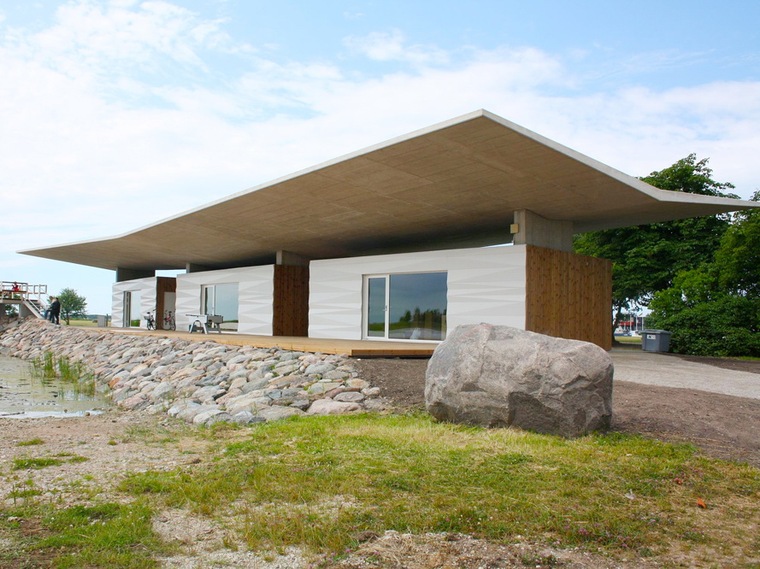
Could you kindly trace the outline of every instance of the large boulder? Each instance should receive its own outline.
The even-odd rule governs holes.
[[[590,431],[608,429],[611,423],[613,366],[609,354],[598,346],[585,342],[557,338],[504,326],[477,324],[457,327],[436,349],[429,362],[426,375],[425,400],[427,410],[438,420],[486,426],[514,426],[537,432],[571,437],[580,436]]]

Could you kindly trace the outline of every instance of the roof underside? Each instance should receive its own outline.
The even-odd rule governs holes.
[[[24,251],[25,254],[108,269],[124,268],[138,270],[184,269],[188,263],[213,269],[273,262],[277,251],[288,251],[312,259],[496,244],[510,242],[509,226],[516,210],[527,209],[549,220],[572,221],[575,233],[740,210],[759,204],[659,190],[483,110],[469,115],[405,136],[247,191],[119,237]]]

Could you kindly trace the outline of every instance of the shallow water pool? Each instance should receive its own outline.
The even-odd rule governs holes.
[[[50,380],[33,377],[31,362],[0,355],[0,418],[70,417],[101,413],[111,404],[100,394],[89,395],[79,392],[70,385],[57,379]]]

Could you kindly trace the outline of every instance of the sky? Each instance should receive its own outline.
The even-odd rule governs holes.
[[[734,183],[737,195],[748,199],[760,186],[760,4],[746,1],[486,0],[277,0],[140,1],[136,0],[0,0],[0,280],[46,285],[52,294],[71,287],[87,299],[89,313],[109,314],[115,272],[21,255],[17,251],[120,235],[249,188],[381,142],[483,108],[632,176],[645,176],[693,153],[708,160],[715,180]]]

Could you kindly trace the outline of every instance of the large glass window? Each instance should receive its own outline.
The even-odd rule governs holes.
[[[447,273],[443,272],[428,273],[397,274],[370,276],[365,278],[366,288],[365,337],[370,338],[425,340],[441,340],[445,338],[446,330],[447,288]]]

